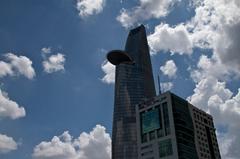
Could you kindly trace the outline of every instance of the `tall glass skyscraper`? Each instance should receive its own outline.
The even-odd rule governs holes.
[[[109,52],[107,56],[108,60],[113,64],[116,65],[115,90],[114,109],[113,119],[112,142],[112,159],[137,159],[137,143],[136,120],[136,113],[135,109],[136,105],[140,102],[145,98],[150,98],[156,96],[153,76],[148,44],[147,41],[145,27],[142,25],[130,31],[126,42],[125,51],[115,50]]]

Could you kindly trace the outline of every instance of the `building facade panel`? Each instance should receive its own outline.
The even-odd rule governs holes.
[[[179,159],[188,159],[186,158],[193,159],[198,159],[198,157],[195,145],[194,127],[192,119],[189,108],[188,107],[188,102],[185,100],[173,94],[171,94],[172,101],[173,115],[174,120],[175,130],[177,141],[178,153]]]
[[[177,145],[174,126],[174,121],[173,117],[172,106],[171,108],[172,103],[170,94],[163,94],[161,97],[159,96],[145,101],[136,106],[137,127],[138,131],[137,130],[138,140],[138,159],[146,159],[150,158],[155,159],[161,158],[166,159],[178,159]],[[142,128],[145,122],[141,118],[142,114],[150,113],[154,111],[159,113],[157,120],[154,116],[149,117],[150,119],[146,122],[152,123],[156,123],[154,124],[148,124],[151,129],[147,129],[150,131],[144,131]],[[153,128],[152,125],[156,125]],[[149,153],[145,153],[146,150]]]
[[[221,159],[221,157],[219,149],[216,135],[215,130],[217,129],[215,129],[212,116],[194,106],[190,104],[189,103],[190,112],[191,110],[191,115],[193,120],[195,132],[195,138],[196,142],[195,142],[199,158],[202,159]]]
[[[141,159],[184,159],[219,159],[222,157],[220,155],[212,117],[208,114],[187,102],[187,101],[177,96],[170,92],[166,92],[158,96],[147,100],[142,102],[136,106],[137,131],[138,139],[138,158]],[[143,115],[148,113],[152,115],[151,116]],[[160,115],[153,115],[157,112]],[[147,116],[146,120],[145,116]],[[144,131],[143,126],[145,129]]]

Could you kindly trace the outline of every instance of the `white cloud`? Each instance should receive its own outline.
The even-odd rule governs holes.
[[[217,40],[215,48],[215,50],[219,57],[222,63],[227,66],[232,68],[236,68],[233,70],[240,71],[240,55],[239,53],[240,47],[239,43],[240,39],[240,19],[239,22],[235,24],[232,24],[224,26],[224,31],[222,32]],[[239,8],[240,10],[240,7]]]
[[[12,68],[11,64],[1,61],[0,62],[0,77],[3,77],[8,75],[12,76],[14,73],[12,69]]]
[[[101,67],[103,71],[105,74],[104,76],[101,80],[105,83],[110,84],[115,82],[115,66],[110,63],[111,62],[105,61],[103,62]]]
[[[213,56],[212,57],[208,57],[205,55],[201,55],[199,59],[199,61],[197,65],[197,69],[193,70],[191,70],[191,76],[192,78],[196,83],[200,81],[200,80],[211,76],[215,78],[220,80],[224,80],[228,79],[228,77],[234,74],[236,74],[237,73],[233,71],[232,68],[226,66],[222,64],[220,60]]]
[[[0,88],[0,118],[4,118],[8,117],[12,119],[16,119],[22,117],[23,117],[27,114],[26,113],[24,108],[19,106],[15,101],[10,100],[6,92],[3,92]]]
[[[14,140],[13,138],[3,134],[0,134],[0,154],[7,153],[9,152],[17,149],[17,144]]]
[[[117,20],[121,23],[123,27],[128,28],[138,23],[151,18],[156,18],[165,17],[169,12],[171,8],[178,0],[140,0],[140,5],[132,8],[133,9],[127,10],[123,8],[120,13],[120,14],[117,18]]]
[[[216,127],[226,127],[227,130],[222,131],[218,129],[219,137],[218,136],[220,149],[221,150],[222,158],[230,159],[236,159],[240,157],[237,149],[240,145],[238,134],[239,134],[240,128],[239,130],[240,124],[237,122],[240,118],[240,111],[239,93],[235,96],[233,96],[233,92],[226,87],[226,83],[225,81],[230,79],[233,73],[231,69],[222,64],[220,60],[218,60],[216,56],[208,57],[203,54],[200,58],[196,69],[191,70],[191,76],[196,84],[193,95],[187,98],[191,103],[197,106],[213,115],[214,120]]]
[[[79,16],[83,18],[94,14],[99,14],[103,9],[105,5],[105,0],[77,0],[77,8],[79,12]]]
[[[194,90],[194,94],[188,98],[190,102],[199,107],[203,109],[213,115],[215,126],[225,128],[227,129],[223,131],[221,129],[217,129],[219,134],[218,136],[220,149],[221,150],[222,158],[230,159],[238,159],[240,155],[239,151],[240,141],[239,135],[240,127],[240,123],[238,122],[240,119],[240,89],[238,89],[238,93],[234,96],[231,96],[234,94],[226,87],[226,83],[218,81],[215,77],[207,77],[199,82]]]
[[[163,91],[164,92],[171,90],[173,87],[173,83],[171,82],[162,82],[164,83],[159,83],[161,84],[161,88]]]
[[[25,56],[17,56],[11,53],[6,54],[5,56],[9,61],[11,65],[13,70],[17,72],[19,74],[23,75],[28,78],[31,79],[35,76],[35,71],[33,67],[32,66],[32,61],[28,58]]]
[[[220,0],[216,1],[212,0],[204,0],[197,5],[195,10],[196,14],[191,21],[187,23],[186,27],[192,32],[192,40],[195,46],[202,48],[208,48],[213,49],[214,58],[220,62],[225,67],[232,71],[236,72],[240,72],[240,60],[239,62],[240,57],[238,53],[240,48],[238,42],[240,38],[240,6],[236,5],[235,1],[230,1]]]
[[[45,141],[41,142],[40,144],[35,147],[33,153],[33,157],[39,159],[110,159],[111,157],[111,140],[110,136],[107,132],[106,134],[106,130],[103,126],[99,125],[96,125],[96,126],[90,133],[82,132],[79,137],[75,139],[70,135],[68,131],[64,132],[61,136],[54,136],[50,142]]]
[[[208,111],[208,101],[210,97],[217,94],[221,99],[225,101],[225,100],[229,99],[232,95],[232,92],[228,89],[226,89],[226,84],[227,83],[218,81],[217,79],[211,76],[201,79],[196,85],[196,87],[194,90],[194,94],[190,97],[188,99],[192,104],[202,108],[203,109],[207,111]]]
[[[50,73],[56,72],[59,71],[64,70],[65,58],[63,54],[59,53],[55,55],[52,55],[42,62],[44,69],[45,72]]]
[[[35,71],[33,67],[32,66],[32,61],[28,58],[25,56],[19,56],[15,55],[12,53],[8,53],[4,55],[6,59],[7,62],[1,61],[0,62],[0,77],[3,77],[8,75],[11,76],[22,75],[28,78],[29,79],[33,79],[35,75]]]
[[[210,109],[217,109],[218,111],[214,110],[215,114],[219,118],[218,123],[219,125],[223,125],[227,127],[227,133],[221,133],[220,136],[220,142],[223,158],[229,158],[238,159],[240,155],[239,149],[240,143],[239,133],[240,129],[240,123],[238,122],[240,119],[240,89],[238,89],[238,93],[234,96],[225,101],[217,100],[217,102],[221,105],[216,105],[216,103],[215,102],[209,103]],[[228,147],[224,147],[223,145],[228,145]],[[218,114],[215,112],[219,112],[219,114]]]
[[[239,144],[240,139],[238,135],[240,130],[240,124],[236,121],[240,120],[240,88],[237,95],[233,97],[233,92],[226,87],[226,82],[223,80],[228,80],[231,76],[232,72],[225,65],[221,64],[221,61],[215,59],[215,57],[211,57],[209,58],[203,55],[199,59],[196,70],[191,70],[191,75],[194,80],[196,84],[196,88],[194,89],[194,93],[187,99],[194,105],[199,107],[213,115],[216,127],[226,127],[227,130],[224,131],[218,130],[219,136],[220,149],[222,154],[222,158],[230,159],[236,159],[240,157],[240,154],[238,150]]]
[[[165,65],[160,67],[160,70],[164,73],[162,74],[169,76],[167,77],[172,78],[176,76],[177,68],[173,60],[170,60],[166,62]]]
[[[240,154],[238,150],[239,145],[240,141],[239,135],[240,128],[240,124],[235,121],[240,121],[240,89],[238,90],[238,94],[235,96],[233,96],[233,92],[226,87],[226,82],[224,82],[225,79],[230,77],[231,73],[227,68],[218,61],[214,59],[214,57],[209,58],[203,55],[201,56],[196,69],[191,71],[191,75],[194,80],[196,84],[196,88],[194,90],[194,94],[187,98],[191,103],[197,106],[213,115],[216,127],[226,127],[227,130],[224,131],[218,130],[219,135],[218,140],[219,138],[220,148],[222,154],[222,158],[230,159],[236,159],[240,157]]]
[[[51,47],[45,47],[41,49],[41,52],[44,54],[48,54],[52,52]]]
[[[222,0],[214,1],[216,0],[193,0],[195,9],[195,16],[191,18],[191,20],[178,24],[173,27],[169,27],[168,24],[162,24],[162,23],[155,27],[155,31],[148,36],[149,43],[152,53],[156,53],[160,51],[169,51],[172,53],[191,54],[193,48],[196,47],[204,49],[212,49],[214,54],[213,58],[217,63],[222,65],[228,69],[228,71],[237,73],[240,72],[240,59],[238,51],[240,48],[238,42],[240,39],[240,7],[239,2],[232,0],[228,1]]]
[[[239,76],[240,72],[239,42],[240,36],[239,28],[240,20],[240,7],[236,1],[230,0],[232,1],[218,0],[219,1],[211,0],[206,0],[202,1],[194,1],[196,5],[195,11],[196,13],[194,17],[188,22],[186,24],[187,29],[191,32],[191,37],[194,47],[208,48],[213,50],[213,55],[210,57],[204,56],[204,55],[200,57],[196,70],[191,70],[191,75],[196,83],[196,88],[192,97],[194,98],[194,95],[199,98],[204,95],[203,90],[210,94],[206,96],[219,93],[213,90],[214,86],[221,86],[222,90],[219,90],[219,92],[225,92],[225,82],[220,82],[221,79],[223,81],[229,78],[233,75]],[[199,104],[207,106],[206,101],[204,104]],[[229,99],[229,94],[225,96]],[[206,88],[202,88],[205,84]],[[203,101],[204,98],[198,101]],[[220,98],[224,98],[221,95]]]
[[[192,44],[189,33],[186,29],[186,27],[182,24],[180,24],[174,27],[169,27],[169,25],[167,24],[161,24],[157,26],[156,25],[154,33],[150,34],[148,37],[148,39],[149,45],[151,49],[151,53],[155,54],[160,51],[169,51],[172,53],[187,54],[191,54],[192,52]]]

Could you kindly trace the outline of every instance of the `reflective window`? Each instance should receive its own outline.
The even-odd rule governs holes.
[[[141,113],[141,124],[142,132],[143,134],[160,128],[159,112],[159,109],[152,109],[154,110],[150,110],[147,112]]]
[[[170,125],[169,121],[168,108],[167,103],[166,102],[162,104],[163,113],[164,121],[165,130],[165,134],[168,135],[170,134]]]
[[[159,157],[163,157],[172,155],[173,153],[171,139],[165,139],[167,140],[160,141],[159,144]]]

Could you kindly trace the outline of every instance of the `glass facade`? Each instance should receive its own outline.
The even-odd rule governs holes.
[[[173,94],[172,95],[172,104],[173,114],[175,129],[176,137],[177,141],[178,153],[179,159],[198,159],[198,157],[195,145],[194,136],[194,129],[192,120],[188,106],[188,105],[187,101],[184,100],[177,96]]]
[[[159,129],[160,128],[160,124],[161,122],[159,116],[159,109],[155,109],[151,110],[147,112],[141,113],[141,126],[143,135],[145,133],[147,133],[156,129]]]
[[[161,158],[172,155],[173,154],[172,145],[171,139],[168,139],[161,141],[158,143],[159,147],[159,157]]]
[[[159,138],[170,135],[171,131],[170,126],[169,114],[168,110],[168,106],[167,102],[164,102],[164,103],[157,105],[153,110],[152,108],[146,111],[141,112],[140,115],[140,120],[141,136],[142,140],[141,141],[142,143],[146,142]],[[163,115],[163,119],[162,117]]]
[[[114,111],[113,118],[112,143],[112,159],[137,159],[137,142],[136,121],[135,106],[141,101],[145,98],[150,98],[156,96],[154,82],[152,73],[152,69],[149,52],[146,35],[145,29],[143,25],[139,27],[130,31],[127,41],[125,49],[129,56],[134,60],[134,64],[130,64],[122,63],[116,66],[115,87]],[[146,140],[146,136],[142,136],[142,141]]]
[[[168,111],[168,106],[166,102],[162,104],[163,113],[164,121],[165,131],[165,135],[169,135],[170,133],[170,125]]]

